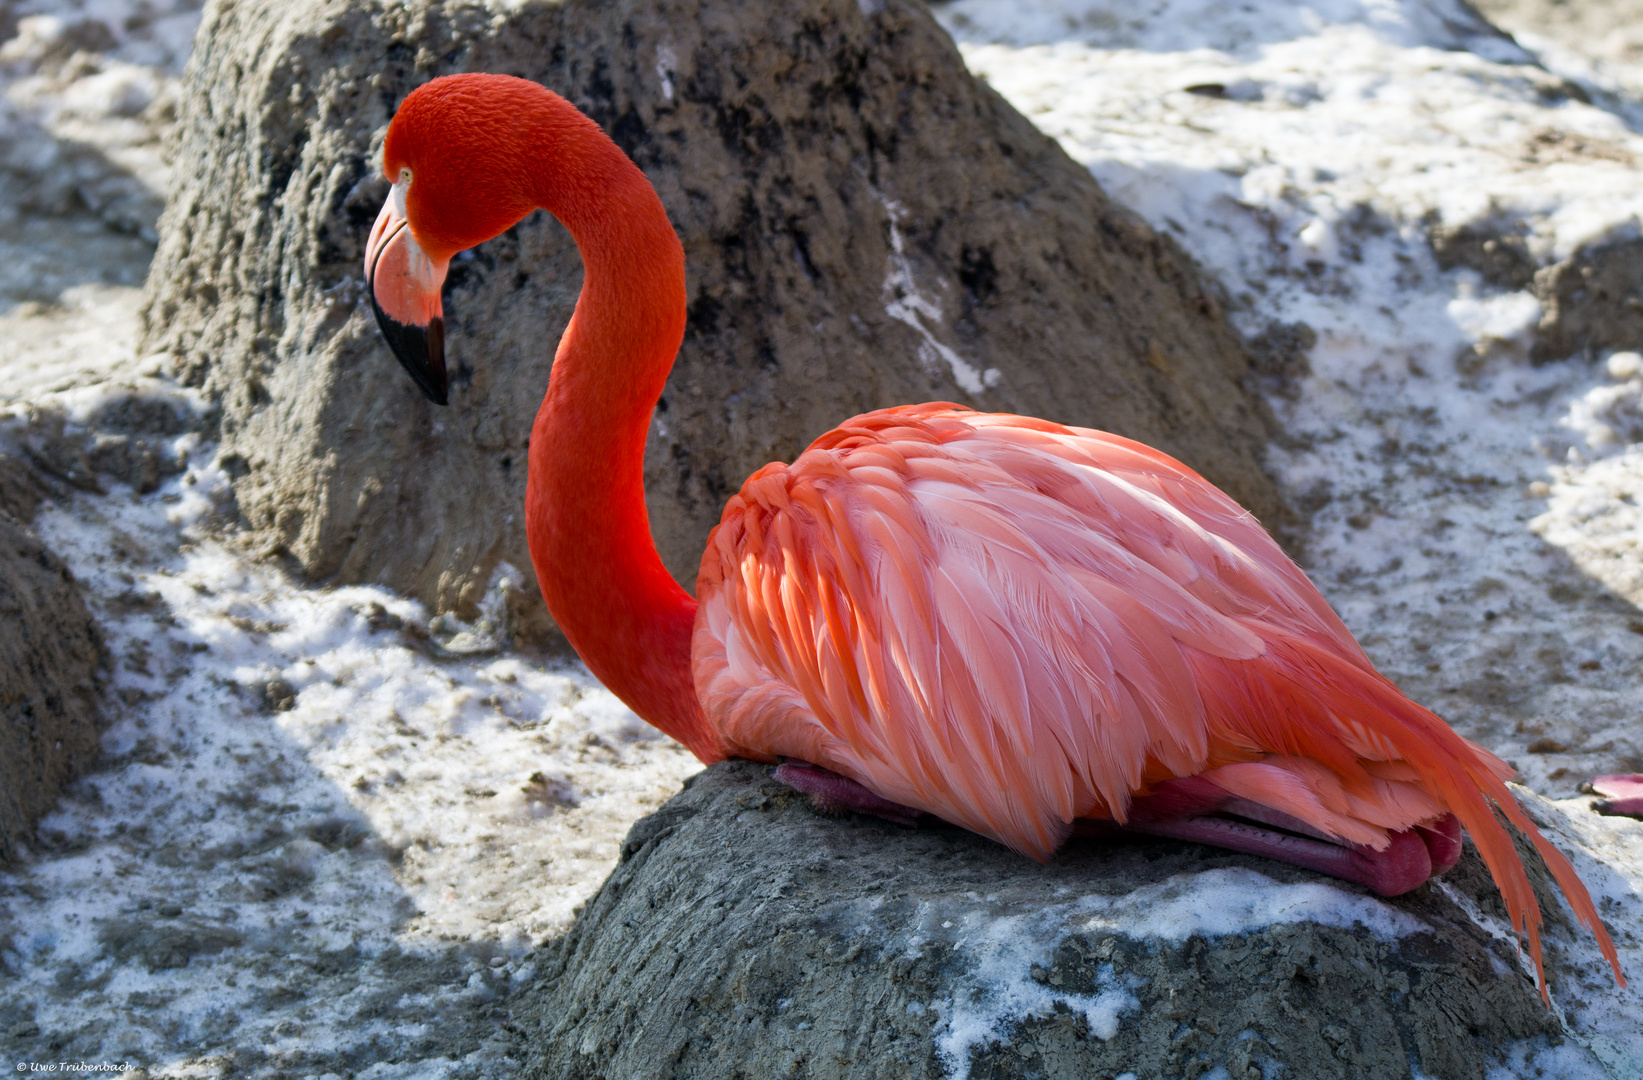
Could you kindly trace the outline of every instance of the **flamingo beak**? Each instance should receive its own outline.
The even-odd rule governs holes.
[[[405,213],[406,179],[394,185],[372,228],[366,248],[364,267],[367,285],[378,325],[399,362],[433,404],[448,405],[448,383],[444,359],[441,290],[448,268],[448,260],[433,261],[415,239]]]

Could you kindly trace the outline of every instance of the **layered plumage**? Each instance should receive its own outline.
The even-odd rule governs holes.
[[[766,465],[731,499],[703,557],[692,655],[699,697],[731,754],[798,758],[845,775],[885,798],[941,817],[1045,860],[1081,817],[1127,822],[1132,802],[1168,779],[1199,776],[1229,793],[1303,820],[1335,840],[1385,849],[1391,834],[1455,814],[1475,838],[1539,964],[1540,909],[1496,807],[1530,837],[1613,963],[1613,947],[1573,869],[1524,816],[1503,783],[1513,770],[1408,699],[1378,672],[1305,576],[1246,511],[1187,467],[1144,445],[1107,433],[937,403],[860,415],[819,439],[791,465]]]

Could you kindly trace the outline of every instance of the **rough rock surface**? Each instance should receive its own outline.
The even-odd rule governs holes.
[[[1541,362],[1582,354],[1595,357],[1612,350],[1643,348],[1643,239],[1631,235],[1609,238],[1583,246],[1565,258],[1539,265],[1527,247],[1522,221],[1488,220],[1454,227],[1439,227],[1432,232],[1431,244],[1439,265],[1445,269],[1463,267],[1476,271],[1487,284],[1507,290],[1530,290],[1541,303],[1541,316],[1533,331],[1529,355]]]
[[[1544,310],[1531,354],[1537,359],[1553,359],[1581,353],[1595,356],[1610,350],[1643,348],[1643,239],[1631,237],[1585,247],[1565,259],[1537,270],[1533,283]]]
[[[1216,297],[1178,248],[1103,195],[1086,171],[967,71],[947,35],[911,0],[744,4],[718,0],[526,3],[504,13],[466,2],[228,0],[205,14],[182,103],[175,182],[149,287],[144,350],[176,353],[186,380],[221,395],[224,451],[243,473],[235,492],[247,521],[314,577],[377,581],[468,616],[500,559],[529,572],[521,513],[526,443],[555,342],[579,288],[579,260],[564,230],[540,213],[453,264],[447,297],[447,351],[454,370],[450,411],[429,407],[394,363],[370,319],[359,266],[364,238],[387,189],[377,172],[381,135],[399,99],[430,76],[473,69],[519,74],[560,90],[604,125],[655,181],[687,251],[690,315],[684,347],[652,425],[646,467],[653,529],[669,569],[691,585],[706,533],[743,477],[770,459],[791,459],[815,436],[862,409],[940,398],[1114,430],[1156,444],[1190,462],[1271,523],[1282,507],[1258,460],[1271,433],[1266,411],[1242,385],[1250,364]],[[548,626],[529,583],[530,629]]]
[[[1270,878],[1261,889],[1326,879],[1278,864],[1184,844],[1076,842],[1044,868],[956,828],[908,830],[873,819],[824,819],[756,764],[715,765],[629,833],[618,868],[561,941],[536,988],[514,1006],[514,1021],[528,1042],[529,1075],[545,1077],[985,1077],[1200,1076],[1220,1066],[1237,1079],[1274,1075],[1320,1078],[1408,1077],[1412,1064],[1433,1078],[1477,1077],[1492,1052],[1515,1039],[1550,1035],[1557,1027],[1512,958],[1432,885],[1386,904],[1427,927],[1402,936],[1310,921],[1283,922],[1225,935],[1128,936],[1125,919],[1091,918],[1091,910],[1153,912],[1203,872],[1244,866]],[[1446,884],[1499,910],[1485,871],[1471,847]],[[1001,1018],[990,1037],[974,1038],[976,1021]]]
[[[42,498],[63,499],[73,490],[103,493],[105,480],[130,486],[138,495],[155,491],[163,477],[174,475],[182,470],[188,448],[176,438],[184,433],[209,433],[214,417],[211,410],[167,380],[128,372],[90,388],[85,403],[74,402],[71,395],[43,395],[35,401],[0,403],[6,410],[0,414],[0,504],[23,522],[29,521]]]
[[[16,857],[18,843],[26,842],[36,819],[53,805],[61,788],[97,756],[101,728],[99,698],[104,651],[100,631],[93,621],[66,566],[0,506],[0,622],[6,627],[0,635],[0,863]]]
[[[1456,226],[1439,226],[1431,233],[1431,245],[1439,265],[1446,270],[1461,266],[1477,272],[1487,284],[1505,290],[1530,290],[1541,303],[1541,315],[1533,330],[1529,354],[1539,362],[1583,354],[1594,357],[1612,350],[1643,348],[1643,239],[1622,234],[1581,246],[1563,259],[1539,263],[1528,247],[1525,222],[1504,215]]]

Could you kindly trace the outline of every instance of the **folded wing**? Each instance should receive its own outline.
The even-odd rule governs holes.
[[[1511,769],[1408,699],[1378,673],[1324,599],[1249,513],[1180,462],[1113,434],[937,404],[866,413],[821,438],[792,464],[762,468],[729,503],[703,557],[693,655],[698,696],[728,742],[748,758],[794,757],[844,773],[879,794],[1047,859],[1081,816],[1126,821],[1131,801],[1168,777],[1203,776],[1234,793],[1302,818],[1340,839],[1383,848],[1389,833],[1454,812],[1473,835],[1538,955],[1539,910],[1494,806],[1533,838],[1588,925],[1611,947],[1572,868],[1532,827],[1502,784]]]

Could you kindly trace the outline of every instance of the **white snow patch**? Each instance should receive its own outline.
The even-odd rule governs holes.
[[[678,62],[675,50],[671,45],[664,43],[658,47],[657,54],[656,71],[664,100],[671,103],[675,96],[674,75]]]
[[[74,82],[62,96],[63,107],[72,112],[92,118],[131,117],[141,113],[158,95],[158,81],[148,69],[134,65],[113,63],[103,71]]]
[[[969,970],[956,984],[966,988],[954,998],[930,1003],[940,1019],[934,1030],[935,1042],[951,1080],[967,1080],[973,1051],[1008,1038],[1010,1029],[1024,1020],[1048,1015],[1059,1005],[1085,1018],[1090,1034],[1105,1041],[1117,1036],[1123,1016],[1139,1008],[1137,976],[1117,973],[1109,961],[1098,966],[1094,993],[1067,992],[1037,978],[1051,962],[1053,946],[1071,934],[1109,934],[1137,940],[1177,943],[1194,936],[1213,937],[1299,922],[1358,929],[1387,941],[1430,929],[1420,920],[1371,898],[1319,883],[1281,884],[1249,869],[1229,868],[1176,876],[1120,897],[1089,895],[1026,915],[994,916],[983,898],[974,896],[975,906],[959,911],[922,904],[903,947],[909,959],[918,956],[933,942],[946,942]],[[866,923],[877,906],[868,902],[860,915]]]
[[[1639,373],[1636,353],[1624,352],[1610,357],[1606,369],[1612,380],[1595,385],[1569,402],[1568,411],[1560,423],[1578,434],[1589,451],[1599,454],[1621,451],[1643,440],[1643,379]]]
[[[1463,334],[1481,343],[1504,343],[1525,344],[1530,333],[1539,322],[1542,312],[1541,302],[1530,292],[1497,293],[1481,296],[1462,286],[1447,306],[1447,313]]]
[[[892,200],[883,200],[888,216],[891,248],[882,292],[886,314],[920,334],[919,355],[927,369],[935,370],[938,359],[945,363],[959,386],[972,395],[980,395],[984,390],[997,386],[1002,373],[996,368],[980,370],[936,337],[930,326],[942,324],[942,308],[939,299],[920,290],[916,283],[910,258],[906,254],[898,222],[903,208]]]
[[[1179,942],[1194,936],[1216,937],[1269,926],[1306,922],[1335,927],[1359,927],[1386,941],[1430,930],[1422,921],[1370,897],[1349,893],[1324,883],[1280,884],[1250,869],[1231,868],[1175,877],[1120,898],[1090,897],[1080,902],[1080,911],[1087,914],[1085,930],[1104,930],[1132,937]]]

